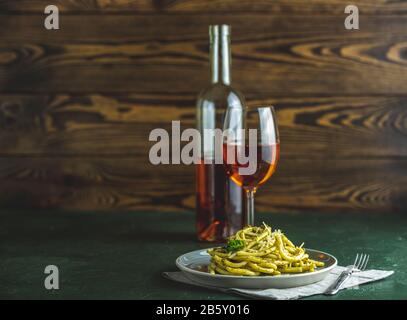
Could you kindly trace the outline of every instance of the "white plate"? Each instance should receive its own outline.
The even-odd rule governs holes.
[[[206,250],[198,250],[187,253],[177,258],[176,263],[177,267],[191,280],[202,284],[226,288],[266,289],[269,288],[285,288],[296,287],[306,285],[320,281],[326,277],[329,273],[337,264],[337,259],[331,255],[320,251],[309,249],[305,249],[311,259],[324,262],[325,266],[321,268],[317,268],[314,272],[307,272],[299,274],[285,274],[277,276],[247,276],[210,274],[207,270],[210,261],[210,257]]]

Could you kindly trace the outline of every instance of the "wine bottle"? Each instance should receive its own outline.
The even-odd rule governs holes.
[[[243,189],[232,181],[226,174],[224,165],[215,161],[215,149],[217,145],[212,138],[205,137],[204,129],[223,129],[223,118],[226,108],[242,108],[246,105],[243,96],[231,86],[231,74],[230,25],[213,25],[209,27],[210,45],[211,84],[200,93],[197,102],[197,128],[201,134],[201,155],[200,164],[197,164],[196,173],[197,192],[196,197],[196,224],[198,239],[205,241],[221,242],[243,227],[244,211],[244,198]]]

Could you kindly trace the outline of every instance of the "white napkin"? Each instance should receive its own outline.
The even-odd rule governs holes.
[[[304,286],[284,289],[253,289],[223,288],[201,284],[189,279],[181,272],[164,272],[162,276],[175,281],[220,291],[228,293],[235,293],[246,297],[262,299],[271,299],[286,300],[295,299],[324,293],[329,286],[337,279],[341,272],[347,268],[341,266],[337,266],[322,281],[312,284]],[[383,279],[393,274],[395,271],[370,270],[354,273],[350,279],[348,279],[342,286],[340,290]]]

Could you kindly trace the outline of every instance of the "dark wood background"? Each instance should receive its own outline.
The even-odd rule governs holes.
[[[169,211],[192,210],[194,206],[194,168],[190,166],[154,166],[148,163],[149,131],[157,127],[169,128],[171,120],[181,120],[184,126],[194,126],[196,95],[208,82],[208,24],[223,23],[232,24],[233,83],[246,97],[249,103],[273,103],[277,108],[281,134],[281,161],[275,176],[258,192],[257,209],[264,211],[287,211],[310,210],[350,212],[357,211],[404,211],[407,204],[407,1],[365,0],[351,2],[360,8],[360,31],[347,31],[344,27],[344,8],[350,2],[342,0],[216,0],[212,1],[176,0],[0,0],[0,208],[37,208],[91,210],[126,210]],[[57,4],[61,11],[61,30],[48,32],[43,26],[45,5]]]

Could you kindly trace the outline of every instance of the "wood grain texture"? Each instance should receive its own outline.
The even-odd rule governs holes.
[[[149,133],[156,128],[164,128],[171,133],[171,121],[179,119],[183,128],[195,127],[195,95],[172,95],[130,94],[117,96],[99,95],[66,95],[48,96],[34,95],[0,95],[0,155],[68,156],[93,155],[132,155],[145,162],[153,142],[149,142]],[[407,157],[407,97],[334,97],[260,98],[256,96],[247,96],[248,103],[253,105],[268,104],[274,105],[277,109],[282,145],[281,150],[283,157],[294,158],[320,159],[331,158],[348,158]]]
[[[58,6],[61,11],[65,13],[95,12],[100,13],[113,12],[146,13],[168,12],[183,13],[222,12],[226,13],[247,12],[268,12],[272,14],[289,13],[335,13],[339,14],[344,12],[344,8],[349,4],[357,5],[362,14],[398,14],[407,12],[407,3],[403,0],[355,0],[350,2],[347,0],[255,0],[212,0],[208,1],[196,0],[55,0],[51,2]],[[4,10],[7,12],[42,12],[46,6],[50,4],[48,0],[0,0],[0,10]]]
[[[14,158],[12,162],[7,158],[0,158],[0,207],[5,208],[42,208],[80,210],[108,210],[113,212],[123,210],[172,211],[192,210],[194,206],[194,168],[190,166],[152,166],[132,158],[107,159],[99,158]],[[279,168],[274,177],[258,191],[256,203],[258,210],[267,212],[278,211],[316,210],[349,212],[354,211],[401,211],[406,206],[407,176],[400,176],[400,170],[407,170],[407,160],[368,160],[364,161],[346,160],[287,160],[282,158]]]
[[[148,159],[150,130],[158,127],[170,129],[171,120],[181,120],[184,128],[194,126],[196,94],[209,83],[208,25],[224,23],[232,25],[233,83],[247,98],[249,104],[273,104],[277,108],[281,140],[281,162],[275,175],[258,193],[256,204],[260,211],[293,211],[308,210],[349,212],[356,211],[402,211],[406,209],[407,135],[407,0],[354,0],[361,12],[360,31],[345,31],[344,24],[346,0],[244,0],[240,1],[224,0],[203,1],[193,0],[54,0],[62,11],[60,31],[45,31],[43,11],[48,2],[41,0],[0,0],[0,208],[106,210],[186,211],[194,208],[194,168],[190,166],[152,166]]]
[[[129,15],[108,15],[101,18],[96,15],[66,16],[60,31],[52,32],[43,29],[43,16],[15,16],[3,15],[0,20],[0,93],[92,93],[96,92],[127,93],[196,93],[208,84],[208,44],[207,25],[221,21],[233,26],[233,77],[235,86],[245,94],[294,95],[405,95],[407,88],[407,33],[407,16],[368,16],[363,19],[363,28],[356,32],[345,31],[342,16],[289,16],[247,15],[194,15],[190,16],[174,15],[135,16]]]

